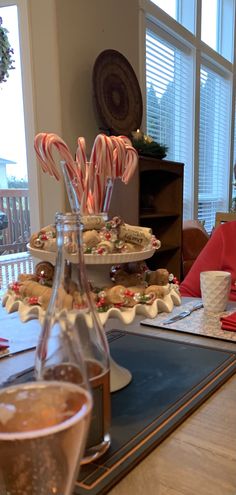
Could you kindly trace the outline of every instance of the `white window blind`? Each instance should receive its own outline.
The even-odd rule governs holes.
[[[193,94],[192,87],[192,60],[190,50],[166,36],[159,34],[160,30],[156,29],[156,31],[148,28],[146,32],[146,89],[147,107],[146,118],[147,134],[151,136],[159,143],[168,146],[168,150],[167,159],[184,163],[184,218],[191,218],[192,202],[192,138],[193,128],[192,105]]]
[[[216,211],[227,211],[228,207],[228,200],[229,160],[230,138],[230,84],[228,79],[205,64],[201,66],[200,79],[200,111],[199,156],[198,205],[198,219],[205,222],[206,229],[210,232],[215,223],[215,215]]]
[[[234,119],[235,119],[234,130],[233,150],[233,158],[232,177],[232,181],[231,196],[230,207],[232,211],[236,211],[236,105],[235,103],[234,114],[235,112]]]

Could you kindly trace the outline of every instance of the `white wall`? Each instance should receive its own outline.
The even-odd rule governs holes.
[[[61,98],[59,74],[58,39],[57,38],[57,24],[55,0],[28,0],[29,5],[30,31],[32,62],[33,92],[35,115],[35,133],[42,132],[53,132],[61,135],[62,131],[61,102]],[[40,215],[40,226],[44,226],[53,221],[55,216],[56,211],[62,211],[65,207],[65,200],[63,184],[57,182],[48,175],[43,174],[40,167],[39,179]]]
[[[126,56],[138,76],[139,71],[138,62],[139,58],[138,17],[138,0],[28,0],[30,8],[30,21],[32,48],[34,91],[34,101],[36,113],[36,120],[35,124],[36,132],[54,132],[59,134],[67,143],[74,153],[76,146],[76,140],[78,136],[85,136],[87,145],[89,152],[94,139],[99,132],[99,127],[94,111],[92,93],[92,71],[95,60],[101,51],[110,48],[116,49]],[[65,207],[65,197],[63,189],[56,181],[40,173],[40,186],[42,202],[41,209],[41,226],[51,222],[56,211]]]

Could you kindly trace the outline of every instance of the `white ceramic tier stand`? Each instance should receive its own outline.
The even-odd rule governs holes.
[[[140,261],[150,258],[154,254],[155,250],[154,248],[144,251],[129,253],[122,253],[102,255],[84,255],[88,278],[92,282],[93,286],[102,287],[100,288],[111,285],[110,272],[112,265]],[[119,365],[111,357],[110,364],[110,381],[111,393],[122,389],[128,385],[132,379],[132,375],[129,370]],[[28,249],[30,253],[34,258],[38,258],[44,261],[48,261],[55,264],[56,253],[32,248],[28,244]],[[73,263],[77,263],[77,255],[67,255],[67,259]]]

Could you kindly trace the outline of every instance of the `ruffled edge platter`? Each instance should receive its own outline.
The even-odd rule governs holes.
[[[159,312],[166,312],[170,313],[173,309],[174,306],[179,306],[181,303],[181,298],[173,283],[168,294],[162,299],[156,299],[151,305],[143,304],[138,304],[131,308],[111,308],[107,311],[103,313],[97,313],[103,326],[107,322],[108,318],[113,317],[120,319],[124,324],[128,324],[132,323],[138,313],[149,318],[155,318]],[[39,319],[41,322],[44,317],[45,311],[40,306],[36,305],[31,306],[15,297],[17,296],[7,293],[2,297],[2,304],[8,313],[12,313],[18,311],[21,322],[26,322],[32,319]]]
[[[155,299],[152,304],[138,304],[131,308],[120,308],[112,307],[108,311],[97,313],[103,326],[107,321],[111,317],[120,319],[124,324],[128,324],[132,323],[138,313],[148,318],[155,318],[159,312],[171,312],[174,306],[179,306],[181,303],[181,297],[175,284],[169,284],[169,292],[165,295],[163,299]],[[141,261],[150,258],[156,250],[156,248],[152,248],[147,250],[131,253],[119,253],[103,255],[84,255],[86,265],[100,265],[111,265],[130,262]],[[8,313],[10,313],[18,311],[21,321],[26,322],[32,319],[39,319],[41,322],[46,312],[39,305],[30,305],[18,299],[16,295],[6,292],[2,299],[2,304],[6,309]],[[30,254],[35,258],[54,263],[56,259],[56,252],[51,252],[34,248],[29,245],[27,247]],[[78,259],[76,254],[66,256],[69,261],[76,263]],[[104,267],[105,272],[109,271],[109,266],[105,270],[105,266]],[[104,274],[108,277],[107,273]]]

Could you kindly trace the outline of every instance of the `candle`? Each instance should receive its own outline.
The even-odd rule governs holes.
[[[132,136],[134,140],[135,139],[137,141],[141,141],[143,138],[143,134],[141,130],[140,129],[136,129],[138,130],[132,132]]]

